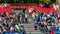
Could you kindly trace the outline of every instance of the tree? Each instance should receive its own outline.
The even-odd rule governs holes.
[[[50,4],[51,0],[39,0],[39,3],[44,3],[44,4],[49,2]]]
[[[0,0],[0,3],[2,3],[2,0]]]
[[[6,0],[2,0],[3,4],[5,1]]]
[[[14,3],[16,3],[16,0],[13,0]]]
[[[44,0],[43,2],[45,3],[43,4],[50,3],[51,0]]]

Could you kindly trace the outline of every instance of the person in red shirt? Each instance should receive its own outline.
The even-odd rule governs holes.
[[[54,29],[53,27],[50,34],[54,34]]]

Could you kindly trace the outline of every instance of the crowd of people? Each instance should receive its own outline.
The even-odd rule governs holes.
[[[0,15],[0,34],[10,34],[8,33],[12,34],[17,33],[22,34],[26,34],[25,29],[24,31],[24,26],[23,25],[19,25],[23,23],[28,23],[29,18],[28,20],[28,14],[25,14],[25,9],[23,9],[19,14],[15,13],[9,14],[7,11],[4,15]],[[28,11],[30,18],[31,16],[34,22],[35,30],[39,29],[40,31],[45,32],[49,32],[50,33],[52,28],[54,28],[54,26],[58,27],[60,27],[59,23],[60,25],[60,14],[56,15],[52,12],[54,11],[51,11],[51,13],[43,13],[39,11],[34,11],[31,15]],[[60,29],[60,28],[59,28],[59,29]]]
[[[23,23],[28,23],[28,17],[27,19],[28,14],[24,14],[26,13],[22,11],[17,15],[16,13],[11,14],[7,13],[3,15],[0,15],[0,33],[4,32],[3,33],[3,34],[6,33],[7,34],[8,31],[10,33],[15,32],[19,32],[23,30],[25,32],[23,25],[19,25]],[[45,13],[37,12],[33,12],[33,14],[29,16],[31,17],[32,17],[32,18],[34,22],[35,30],[39,29],[40,30],[42,31],[43,29],[43,32],[51,32],[51,28],[55,26],[58,27],[60,26],[59,23],[60,25],[60,15],[58,14],[59,15],[55,15],[51,10],[51,13]]]
[[[25,10],[23,10],[17,15],[15,12],[13,13],[6,12],[2,15],[0,15],[0,34],[13,34],[17,33],[22,34],[26,34],[24,28],[24,26],[19,24],[26,22],[25,21],[25,12],[22,12]],[[6,3],[1,5],[4,5],[0,7],[2,7],[5,8],[9,6],[11,6]],[[26,20],[27,20],[27,19],[26,18]]]
[[[0,33],[7,34],[10,32],[12,33],[13,32],[18,32],[22,31],[20,32],[24,31],[24,29],[23,25],[19,25],[22,23],[19,21],[17,21],[21,19],[18,17],[18,14],[17,16],[14,12],[14,14],[10,14],[6,13],[5,15],[0,15]],[[20,15],[19,14],[19,16],[20,16]],[[21,32],[21,34],[22,34],[22,33]]]
[[[37,30],[38,29],[44,32],[49,32],[50,33],[52,28],[57,27],[55,28],[59,28],[57,29],[59,32],[60,27],[59,29],[60,25],[59,26],[60,22],[60,15],[55,15],[52,11],[52,13],[45,14],[47,13],[37,14],[37,16],[35,12],[34,22],[35,20],[34,24],[35,22],[35,29]]]

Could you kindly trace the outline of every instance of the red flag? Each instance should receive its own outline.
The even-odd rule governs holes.
[[[54,29],[53,27],[50,34],[54,34]]]

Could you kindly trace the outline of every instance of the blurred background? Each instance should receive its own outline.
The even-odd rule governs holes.
[[[22,3],[26,4],[27,4],[27,3],[31,5],[32,4],[37,4],[44,3],[44,4],[48,2],[52,4],[52,3],[56,3],[56,0],[4,0],[0,0],[0,3],[4,3],[4,2],[13,4],[11,3],[17,3],[24,4]],[[60,0],[57,0],[58,1]]]
[[[60,34],[60,0],[0,0],[0,34]]]

